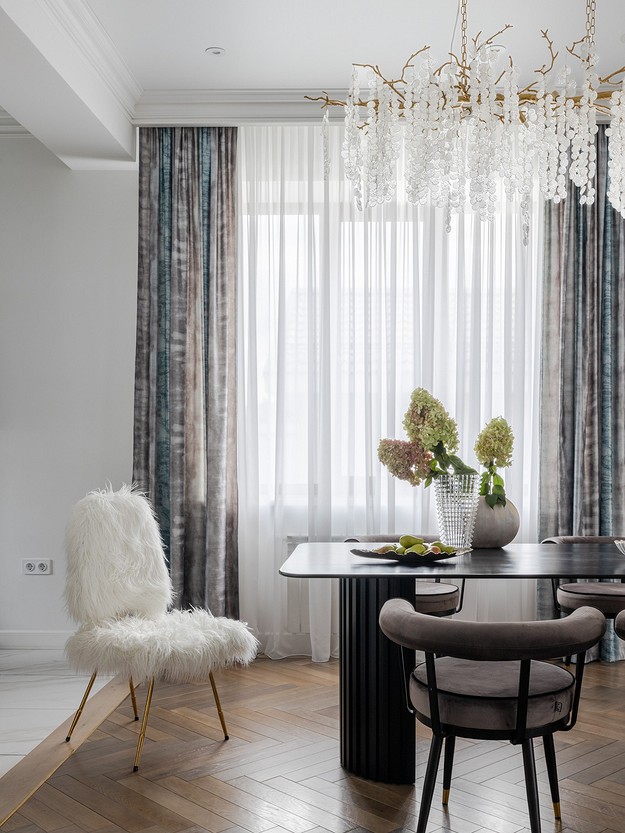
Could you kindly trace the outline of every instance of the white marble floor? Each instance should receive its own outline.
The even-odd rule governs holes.
[[[64,658],[62,650],[18,650],[0,649],[0,778],[76,710],[89,678],[73,673]],[[109,677],[96,678],[92,694],[108,682]]]

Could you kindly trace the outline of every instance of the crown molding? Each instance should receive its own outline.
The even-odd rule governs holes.
[[[38,0],[41,6],[53,20],[106,86],[131,121],[133,116],[135,105],[142,93],[141,86],[123,59],[93,11],[84,0]]]
[[[32,137],[32,134],[18,122],[4,109],[0,108],[0,136],[27,137]]]
[[[133,123],[138,126],[173,126],[177,125],[220,126],[234,126],[242,124],[282,122],[297,123],[320,123],[323,112],[319,102],[307,101],[304,96],[317,93],[302,89],[281,89],[268,90],[251,89],[247,90],[145,90],[135,106]],[[327,90],[332,98],[344,99],[348,91],[343,90]],[[329,114],[332,121],[343,121],[342,108],[330,108],[337,112]]]

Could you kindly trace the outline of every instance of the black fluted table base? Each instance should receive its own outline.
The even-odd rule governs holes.
[[[340,696],[341,764],[350,773],[379,782],[411,785],[415,780],[415,720],[406,707],[401,650],[381,633],[378,623],[379,611],[386,600],[399,597],[414,602],[415,588],[414,578],[340,579]],[[414,653],[406,651],[404,659],[409,674],[414,666]]]

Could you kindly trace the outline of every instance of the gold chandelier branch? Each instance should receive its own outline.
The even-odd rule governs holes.
[[[610,84],[614,86],[618,85],[621,81],[613,81],[612,79],[616,76],[621,75],[625,75],[625,65],[619,69],[615,71],[604,77],[599,77],[599,84]],[[605,91],[606,95],[612,92]],[[601,95],[601,92],[598,94]]]
[[[546,76],[554,67],[559,54],[559,52],[554,51],[554,41],[549,37],[548,30],[541,30],[541,35],[546,42],[550,57],[550,62],[548,67],[545,63],[541,68],[533,70],[534,72]]]
[[[385,78],[380,69],[379,65],[363,64],[357,63],[352,66],[371,70],[383,83],[391,89],[402,102],[405,100],[405,95],[398,89],[397,85],[401,83],[407,83],[403,79],[403,75],[407,66],[404,67],[404,71],[402,73],[402,77],[394,80]]]
[[[573,42],[573,43],[570,47],[566,47],[567,52],[572,56],[576,58],[585,63],[587,59],[582,55],[576,51],[577,47],[587,42],[586,36]]]

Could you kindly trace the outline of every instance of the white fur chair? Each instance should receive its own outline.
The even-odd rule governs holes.
[[[135,721],[138,717],[134,683],[149,680],[133,771],[138,769],[145,735],[155,679],[173,682],[210,682],[225,739],[228,734],[212,672],[216,668],[252,662],[258,650],[258,642],[242,622],[213,615],[205,610],[167,611],[173,597],[172,587],[165,561],[159,528],[148,500],[143,494],[124,485],[118,492],[110,489],[92,491],[73,507],[66,531],[67,575],[65,597],[68,611],[81,628],[67,640],[65,649],[68,660],[76,671],[93,674],[67,735],[69,741],[89,695],[97,674],[122,675],[128,677]]]

